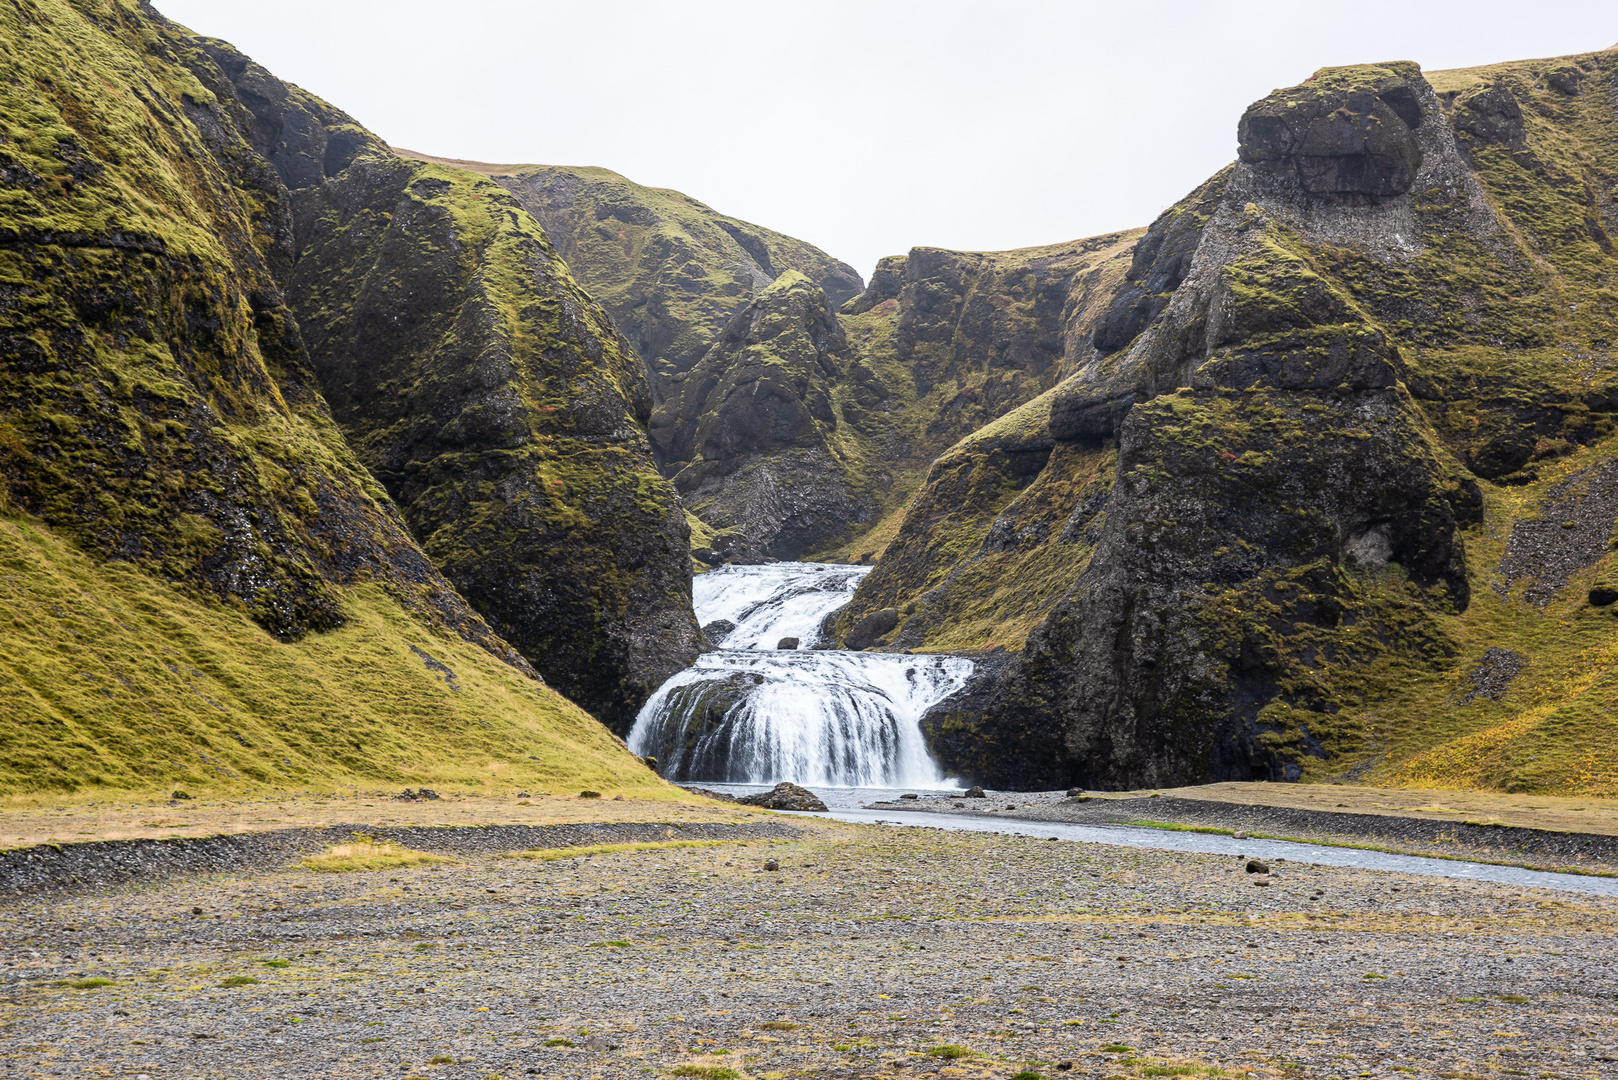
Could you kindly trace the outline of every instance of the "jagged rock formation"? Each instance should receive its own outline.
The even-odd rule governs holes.
[[[786,274],[737,315],[697,366],[671,378],[669,392],[654,414],[652,438],[696,515],[747,537],[747,545],[724,553],[730,561],[824,555],[870,559],[882,545],[868,538],[882,518],[892,519],[934,457],[960,437],[1055,385],[1061,377],[1067,326],[1110,294],[1107,286],[1122,273],[1131,233],[1003,254],[922,249],[882,261],[870,287],[833,313],[829,298],[799,274]]]
[[[864,285],[856,271],[805,242],[723,214],[680,192],[643,186],[603,168],[490,164],[413,156],[468,168],[488,175],[510,191],[541,224],[581,284],[601,303],[644,361],[660,401],[674,377],[693,368],[739,311],[783,273],[797,271],[819,286],[836,306],[859,292]]]
[[[606,314],[578,287],[537,222],[495,183],[467,171],[401,158],[344,114],[272,76],[221,42],[208,48],[251,113],[249,135],[289,189],[296,249],[288,286],[322,391],[357,453],[397,501],[427,553],[481,613],[562,691],[617,731],[627,731],[640,705],[657,685],[696,658],[700,637],[689,602],[688,526],[673,490],[656,473],[644,430],[651,406],[648,380]]]
[[[973,434],[936,461],[881,562],[838,623],[845,631],[874,610],[901,613],[887,646],[1021,649],[994,684],[941,709],[928,723],[949,764],[995,784],[1045,787],[1160,784],[1257,775],[1289,780],[1323,760],[1375,760],[1377,719],[1405,692],[1413,724],[1432,700],[1405,691],[1394,671],[1450,672],[1473,647],[1467,617],[1497,556],[1484,515],[1507,512],[1508,490],[1563,471],[1558,459],[1609,443],[1617,382],[1605,358],[1614,317],[1610,242],[1618,126],[1613,114],[1614,56],[1606,54],[1424,78],[1412,63],[1329,70],[1252,106],[1239,125],[1240,160],[1165,214],[1135,246],[1128,272],[1068,327],[1062,385]],[[1583,641],[1611,641],[1610,622],[1582,626]]]
[[[414,260],[431,246],[440,308],[409,308],[435,327],[452,311],[456,351],[389,356],[390,401],[421,390],[452,414],[391,415],[403,454],[390,462],[373,437],[363,456],[411,475],[409,519],[437,549],[497,516],[500,454],[521,458],[530,439],[561,460],[570,440],[591,446],[548,498],[574,519],[621,514],[639,549],[595,555],[621,539],[578,524],[555,541],[590,581],[588,605],[544,597],[569,635],[610,642],[613,620],[646,621],[658,604],[690,621],[682,513],[627,414],[650,405],[638,372],[571,284],[535,225],[494,185],[395,161],[348,117],[281,83],[220,43],[200,40],[143,4],[30,0],[0,13],[9,76],[0,86],[0,525],[11,626],[0,651],[0,785],[9,790],[187,782],[268,783],[416,777],[473,783],[489,761],[516,760],[512,776],[529,775],[528,754],[604,780],[622,747],[536,678],[533,669],[467,602],[413,538],[397,506],[351,450],[320,392],[315,369],[329,376],[336,329],[311,295],[350,299],[371,331],[410,306],[391,288],[387,248]],[[498,282],[530,303],[515,324],[484,318],[495,268],[518,279]],[[555,352],[554,391],[525,365],[537,339]],[[420,427],[436,425],[461,457],[432,457]],[[414,215],[421,248],[377,220]],[[644,632],[666,646],[684,624],[672,617]],[[638,554],[664,574],[602,568]],[[365,266],[375,285],[344,293],[344,276]],[[421,344],[408,326],[394,326],[394,349]],[[562,415],[549,427],[523,418],[549,405]],[[479,471],[451,478],[421,474],[465,464]],[[526,378],[485,385],[493,372],[515,368]],[[310,357],[306,328],[318,329],[324,349]],[[592,666],[609,671],[616,658],[594,648]],[[313,282],[307,252],[328,271]],[[432,518],[431,502],[460,504]]]

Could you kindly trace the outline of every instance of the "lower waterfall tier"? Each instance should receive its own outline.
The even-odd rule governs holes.
[[[918,721],[929,708],[963,688],[974,667],[970,660],[955,657],[828,651],[726,650],[708,654],[661,686],[641,711],[628,742],[633,753],[657,758],[664,778],[680,782],[772,783],[782,780],[825,786],[939,786],[943,780],[925,748]]]

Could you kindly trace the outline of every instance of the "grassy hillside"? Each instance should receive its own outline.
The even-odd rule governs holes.
[[[672,377],[693,367],[733,316],[782,273],[801,272],[828,294],[835,307],[862,288],[860,276],[850,267],[801,240],[722,214],[682,192],[644,186],[604,168],[539,165],[499,165],[431,157],[400,149],[401,155],[465,168],[494,178],[538,219],[575,275],[633,344],[662,392]]]
[[[434,631],[412,616],[380,585],[358,586],[344,595],[342,628],[289,643],[276,640],[242,612],[158,581],[126,562],[97,563],[36,519],[0,517],[0,605],[6,612],[0,643],[0,795],[98,790],[130,797],[168,794],[176,786],[191,794],[421,784],[656,795],[669,789],[582,709],[454,635]]]

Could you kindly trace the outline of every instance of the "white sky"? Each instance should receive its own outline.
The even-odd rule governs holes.
[[[1236,121],[1248,103],[1328,65],[1408,58],[1431,70],[1603,49],[1618,42],[1618,3],[1571,0],[1359,0],[1355,3],[988,0],[824,0],[808,3],[648,0],[154,0],[160,11],[197,32],[225,38],[280,76],[324,97],[394,144],[427,153],[486,161],[606,166],[646,185],[676,188],[723,212],[811,241],[868,276],[877,258],[919,245],[992,250],[1048,243],[1144,224],[1234,157]]]

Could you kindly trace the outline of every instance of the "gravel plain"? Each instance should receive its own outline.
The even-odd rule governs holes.
[[[449,865],[321,875],[286,862],[10,900],[0,907],[0,1075],[26,1077],[422,1077],[461,1080],[529,1077],[1117,1077],[1618,1077],[1618,900],[1360,870],[1279,864],[1258,875],[1235,859],[984,834],[861,826],[780,815],[795,834],[561,858],[521,858],[469,851]]]

